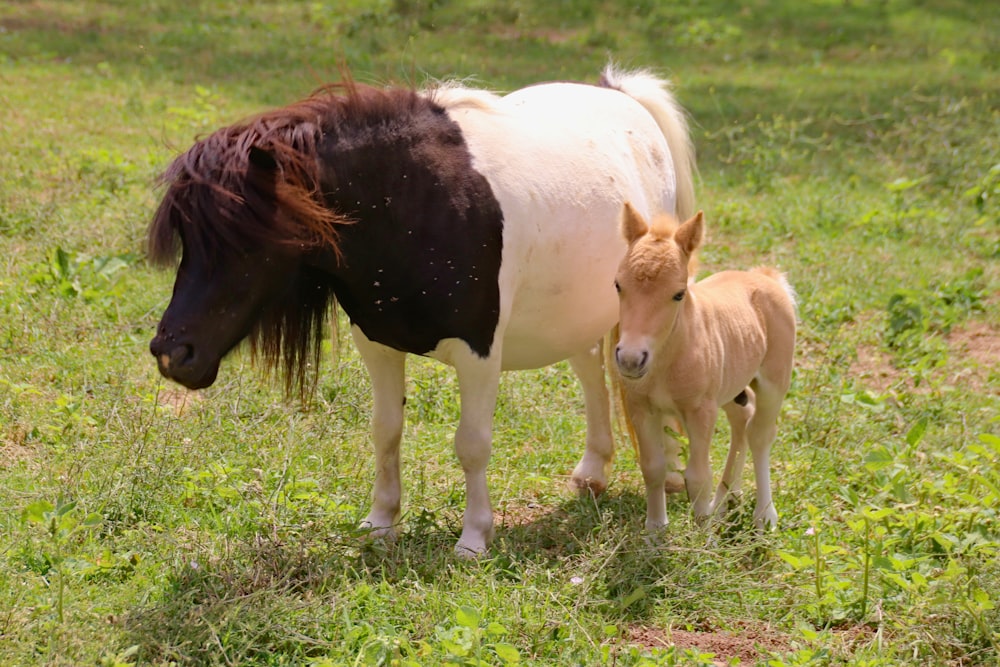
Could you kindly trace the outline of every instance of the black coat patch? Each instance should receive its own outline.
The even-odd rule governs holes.
[[[480,357],[489,355],[499,317],[500,299],[498,277],[502,254],[503,214],[486,178],[473,169],[471,156],[458,125],[430,101],[424,100],[411,116],[361,128],[338,128],[337,136],[327,136],[320,148],[323,193],[328,206],[355,221],[339,229],[340,259],[330,256],[314,258],[332,275],[337,300],[353,322],[372,340],[407,353],[427,354],[446,338],[462,338]]]

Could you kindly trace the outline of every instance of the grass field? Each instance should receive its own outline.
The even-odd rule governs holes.
[[[1000,62],[1000,14],[973,0],[614,2],[605,1],[387,0],[210,2],[14,0],[0,5],[0,619],[0,664],[7,665],[787,665],[993,665],[1000,662]],[[301,97],[347,68],[362,82],[418,84],[429,78],[465,77],[498,91],[549,78],[593,81],[608,58],[668,74],[691,117],[700,170],[697,198],[709,225],[703,272],[770,262],[786,270],[802,301],[798,366],[771,458],[780,529],[760,536],[751,529],[752,502],[744,502],[725,525],[698,529],[681,498],[669,501],[670,533],[658,544],[643,537],[644,500],[635,455],[623,446],[608,494],[595,500],[570,493],[567,478],[583,448],[582,396],[566,364],[503,378],[489,479],[499,528],[489,555],[470,563],[452,556],[464,504],[462,475],[450,445],[458,413],[453,373],[429,360],[411,359],[404,447],[404,534],[392,545],[360,540],[355,528],[367,510],[373,475],[367,378],[345,335],[338,360],[328,356],[314,397],[296,402],[253,368],[245,351],[226,360],[216,386],[193,395],[160,379],[146,345],[170,296],[172,276],[146,265],[142,239],[158,195],[154,177],[197,136],[254,112]],[[714,456],[719,473],[727,436],[721,424]]]

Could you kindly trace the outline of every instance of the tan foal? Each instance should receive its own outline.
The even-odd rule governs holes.
[[[626,411],[635,428],[647,500],[646,529],[655,530],[667,525],[665,488],[676,484],[678,461],[679,443],[665,432],[664,423],[678,419],[689,437],[690,450],[684,480],[696,519],[702,523],[726,504],[729,494],[738,494],[748,446],[752,453],[756,483],[755,526],[776,526],[778,516],[771,497],[769,455],[782,402],[790,386],[796,333],[795,294],[784,276],[773,268],[719,272],[699,282],[689,281],[693,255],[705,236],[702,211],[679,226],[671,216],[659,216],[649,223],[627,202],[621,216],[621,231],[629,247],[615,278],[620,300],[619,336],[613,355],[622,379]],[[732,440],[721,481],[713,497],[710,446],[720,406],[731,422]]]

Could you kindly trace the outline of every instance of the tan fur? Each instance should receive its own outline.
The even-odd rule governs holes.
[[[757,525],[774,525],[778,519],[771,500],[768,456],[780,405],[790,384],[795,340],[796,318],[794,294],[783,274],[769,266],[746,272],[724,271],[695,284],[690,278],[692,257],[704,239],[704,220],[701,211],[679,226],[672,220],[657,219],[648,225],[631,206],[624,206],[621,229],[630,248],[621,263],[616,281],[620,291],[620,321],[614,358],[621,373],[627,413],[632,420],[639,443],[640,462],[647,488],[647,528],[658,528],[666,523],[663,487],[672,483],[668,473],[679,468],[677,443],[664,434],[663,424],[671,418],[679,419],[690,439],[690,454],[685,479],[696,517],[705,520],[739,489],[747,446],[753,451],[757,485],[757,505],[754,516]],[[712,500],[709,448],[719,407],[725,411],[732,426],[733,439],[723,478]],[[745,395],[746,405],[733,401]]]

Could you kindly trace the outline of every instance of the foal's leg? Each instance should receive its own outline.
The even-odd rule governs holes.
[[[755,526],[759,528],[776,527],[778,518],[773,502],[771,491],[769,458],[771,446],[776,434],[778,414],[787,386],[774,385],[762,379],[754,382],[757,392],[756,410],[747,427],[749,446],[752,453],[756,485],[756,503],[753,518]]]
[[[449,362],[456,368],[460,391],[461,413],[458,428],[455,434],[455,449],[466,478],[466,507],[463,519],[463,530],[455,549],[458,555],[471,557],[483,553],[493,535],[493,517],[486,476],[492,443],[492,424],[499,386],[500,372],[499,353],[483,360],[463,343],[457,343],[449,356]]]
[[[683,466],[680,460],[680,452],[681,446],[678,440],[668,433],[667,429],[677,432],[682,429],[680,422],[673,417],[664,417],[661,426],[665,450],[667,470],[664,486],[665,493],[670,494],[680,493],[685,490],[685,482],[683,472]]]
[[[689,453],[687,466],[685,472],[685,480],[689,499],[692,504],[695,520],[700,524],[705,523],[712,511],[712,476],[710,456],[710,449],[718,408],[713,401],[707,401],[696,409],[685,414],[683,421],[689,437]]]
[[[729,500],[738,496],[740,491],[748,446],[746,428],[755,411],[755,394],[748,386],[744,391],[746,398],[745,405],[740,405],[734,401],[727,403],[723,407],[731,427],[731,442],[724,470],[712,504],[713,514],[728,510]]]
[[[667,526],[666,501],[664,485],[668,472],[668,459],[663,440],[662,421],[660,416],[649,411],[648,406],[642,407],[630,401],[628,407],[638,442],[639,465],[642,473],[645,487],[647,510],[645,524],[646,531],[655,531]]]
[[[606,490],[614,452],[614,443],[612,434],[609,396],[605,379],[604,364],[600,342],[588,351],[570,358],[570,365],[579,379],[584,396],[587,426],[586,442],[584,455],[573,471],[571,479],[576,488],[582,492],[590,492],[596,495],[600,494]]]
[[[401,495],[400,464],[399,448],[402,433],[405,372],[405,354],[383,345],[371,341],[356,327],[352,327],[352,336],[370,377],[373,395],[372,432],[376,466],[372,506],[368,515],[361,524],[363,528],[371,528],[374,536],[388,536],[392,534],[400,513]]]

